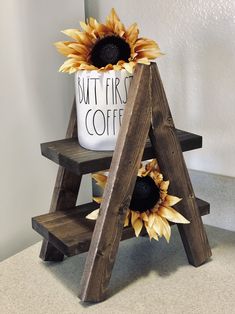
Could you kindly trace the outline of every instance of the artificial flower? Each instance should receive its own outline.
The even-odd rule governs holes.
[[[100,71],[125,69],[132,74],[134,68],[137,63],[150,64],[150,60],[154,59],[161,55],[161,53],[158,45],[155,41],[143,37],[139,38],[139,30],[136,23],[132,24],[129,28],[125,28],[116,13],[114,9],[112,9],[104,24],[99,23],[92,17],[87,20],[87,23],[81,22],[80,23],[82,30],[76,29],[69,29],[62,31],[62,32],[74,40],[72,41],[62,41],[55,43],[57,50],[62,54],[68,58],[60,68],[59,71],[64,72],[73,73],[79,70],[98,70]]]
[[[169,181],[164,181],[157,162],[155,159],[146,164],[145,166],[141,164],[138,174],[132,197],[129,207],[126,214],[124,226],[125,228],[131,224],[134,229],[137,238],[144,226],[151,240],[153,237],[156,241],[160,237],[164,236],[169,243],[171,232],[170,222],[186,224],[191,223],[172,207],[173,206],[181,201],[181,198],[174,196],[168,194]],[[104,189],[107,181],[107,175],[100,173],[96,173],[92,175],[97,184]],[[87,216],[88,219],[97,219],[99,212],[99,208]],[[94,201],[101,203],[103,199],[102,197],[94,197]]]

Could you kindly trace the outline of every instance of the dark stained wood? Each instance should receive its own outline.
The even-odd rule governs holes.
[[[140,65],[136,68],[134,77],[131,85],[129,91],[127,104],[125,108],[122,125],[117,141],[104,194],[104,200],[101,205],[100,213],[95,226],[90,247],[86,261],[83,275],[81,281],[81,288],[79,296],[82,301],[98,302],[104,299],[121,237],[127,208],[130,202],[136,179],[137,174],[143,153],[149,130],[151,113],[150,109],[149,88],[149,77],[150,67]]]
[[[69,210],[61,211],[55,211],[57,212],[42,215],[32,218],[32,225],[34,230],[35,230],[61,252],[67,256],[71,256],[88,251],[90,244],[95,223],[95,221],[92,221],[85,218],[87,214],[100,206],[96,203],[89,203],[87,204],[81,205]],[[201,199],[197,199],[197,202],[201,216],[209,214],[209,204]],[[121,240],[125,240],[130,238],[135,237],[133,228],[129,226],[123,229]],[[142,235],[147,234],[143,229]]]
[[[56,180],[54,189],[50,208],[50,212],[55,212],[55,211],[73,207],[76,205],[77,196],[81,181],[81,175],[77,175],[73,173],[62,167],[59,167]],[[43,241],[40,253],[40,258],[45,261],[62,261],[64,256],[58,249],[49,242],[47,240],[43,240]],[[66,135],[66,138],[76,138],[77,136],[76,106],[75,99],[71,111],[70,119]]]
[[[173,121],[156,64],[152,63],[151,66],[137,65],[132,83],[129,92],[122,125],[114,154],[110,152],[101,152],[87,151],[79,146],[76,138],[76,111],[74,103],[67,134],[66,140],[41,144],[42,154],[65,168],[59,168],[51,206],[50,213],[32,219],[33,228],[45,238],[41,252],[41,259],[46,260],[62,260],[64,255],[70,256],[89,250],[81,283],[80,296],[81,300],[95,302],[104,300],[120,240],[135,236],[132,227],[123,228],[126,211],[130,202],[141,158],[146,159],[157,158],[164,178],[170,180],[170,194],[177,195],[184,199],[175,207],[192,223],[178,226],[189,262],[197,267],[212,256],[200,215],[209,213],[209,204],[195,197],[185,163],[181,152],[202,147],[202,137],[175,129]],[[110,167],[111,162],[111,167],[99,216],[96,223],[85,218],[86,214],[98,206],[94,202],[81,206],[75,207],[77,196],[82,174],[104,170]],[[145,145],[149,132],[150,142]]]
[[[41,144],[41,150],[43,155],[53,161],[71,171],[79,175],[92,172],[95,172],[109,168],[112,159],[113,151],[93,151],[87,150],[81,147],[78,142],[76,138],[62,140]],[[176,130],[178,138],[180,142],[182,150],[186,151],[203,147],[202,146],[202,137],[198,135],[187,132],[180,130]],[[150,141],[148,140],[144,151],[143,160],[154,158],[154,152],[151,145]]]
[[[154,62],[151,66],[152,88],[151,98],[152,106],[152,125],[150,131],[150,137],[152,145],[155,150],[157,159],[159,163],[161,171],[164,175],[164,178],[170,180],[170,193],[182,197],[183,199],[176,208],[180,212],[192,223],[185,225],[178,225],[178,226],[189,262],[194,266],[198,266],[205,262],[211,256],[211,252],[207,237],[198,209],[194,193],[177,136],[173,121],[168,104],[162,83],[158,71],[157,66]]]

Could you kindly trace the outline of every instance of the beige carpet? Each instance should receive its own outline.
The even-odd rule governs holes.
[[[76,296],[85,260],[86,254],[67,259],[61,263],[44,263],[39,260],[38,256],[40,245],[39,243],[0,263],[0,314],[28,314],[47,313],[52,314],[89,313],[174,313],[235,313],[235,233],[217,228],[207,226],[207,230],[214,257],[206,264],[198,268],[188,265],[186,257],[176,227],[174,227],[171,241],[169,245],[163,240],[158,243],[152,240],[151,244],[147,238],[133,239],[121,243],[109,288],[109,298],[104,302],[93,305],[83,305]]]

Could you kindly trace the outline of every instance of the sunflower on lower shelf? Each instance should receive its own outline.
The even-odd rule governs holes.
[[[124,226],[125,228],[131,224],[134,229],[137,238],[144,226],[151,240],[153,238],[156,240],[163,236],[166,238],[167,242],[169,242],[171,234],[171,227],[169,222],[186,224],[191,223],[172,207],[173,206],[181,201],[182,199],[168,194],[169,181],[164,181],[157,162],[155,158],[144,166],[141,164],[138,174],[129,208],[126,215]],[[107,176],[102,173],[94,173],[92,176],[96,183],[104,189],[107,181]],[[85,217],[89,219],[96,220],[99,213],[99,208]],[[94,201],[101,203],[103,199],[102,197],[93,197]]]

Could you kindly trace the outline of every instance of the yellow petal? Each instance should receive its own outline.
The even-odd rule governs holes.
[[[122,66],[120,65],[113,65],[113,70],[118,71],[122,69]]]
[[[135,23],[131,25],[127,30],[125,34],[126,39],[130,44],[134,44],[138,38],[139,31],[138,27],[139,26]]]
[[[147,212],[142,212],[144,213],[140,213],[142,214],[140,215],[142,220],[146,222],[148,222],[149,218],[147,214],[145,213]]]
[[[148,224],[151,229],[154,222],[155,218],[155,217],[154,213],[150,213],[149,218],[148,216],[149,220],[148,218]]]
[[[147,176],[154,168],[157,164],[157,160],[155,159],[152,160],[145,165],[146,172],[145,172],[144,176]]]
[[[166,206],[173,206],[182,200],[183,199],[175,196],[169,195],[166,196],[166,197],[163,205]]]
[[[121,38],[125,33],[125,28],[123,24],[121,22],[118,16],[113,8],[112,9],[109,15],[106,20],[106,26],[115,34],[120,36]]]
[[[139,212],[131,211],[131,221],[132,227],[137,219],[138,220],[140,216]]]
[[[136,219],[138,220],[135,220],[134,224],[131,225],[133,226],[135,233],[136,237],[138,237],[142,229],[143,225],[143,223],[141,219]]]
[[[150,65],[150,60],[149,62],[148,58],[139,58],[141,59],[136,59],[137,63],[148,65]]]
[[[128,208],[125,219],[124,226],[125,227],[129,226],[129,219],[130,215],[130,211]]]
[[[94,70],[98,70],[98,68],[92,65],[88,64],[84,62],[85,63],[82,63],[79,67],[80,70],[88,70],[89,71]]]
[[[150,227],[149,226],[147,222],[145,223],[145,227],[149,236],[150,240],[153,238],[158,241],[158,236],[154,229]]]
[[[155,215],[155,220],[153,226],[153,228],[157,234],[161,237],[163,233],[163,231],[162,220],[160,219],[161,217],[156,214]]]
[[[167,242],[169,242],[171,234],[171,228],[168,221],[165,218],[158,215],[159,222],[161,225],[162,235],[166,238]]]
[[[95,210],[86,216],[86,218],[92,220],[96,220],[98,218],[99,210],[100,209],[97,209]]]
[[[75,41],[79,40],[79,35],[78,37],[79,30],[77,29],[68,29],[64,30],[61,32],[70,37],[72,37],[70,38],[77,40]]]
[[[89,50],[85,45],[77,43],[72,43],[68,45],[70,49],[71,48],[75,50],[75,51],[84,56],[85,55],[86,57],[89,52]]]
[[[88,33],[91,33],[93,29],[90,25],[85,23],[86,22],[80,22],[80,25],[83,30]]]
[[[127,63],[122,64],[124,65],[122,66],[126,69],[125,70],[132,74],[134,69],[135,63],[131,61]]]
[[[68,55],[73,53],[76,52],[73,48],[68,47],[68,44],[69,46],[70,42],[63,42],[62,41],[54,43],[55,47],[56,47],[58,52],[66,56],[68,56]]]
[[[92,47],[92,46],[95,42],[96,41],[90,34],[82,32],[77,32],[77,34],[78,40],[77,38],[78,43],[83,44],[87,47]]]
[[[103,188],[105,187],[107,180],[107,176],[103,174],[99,173],[93,173],[92,176],[92,178],[97,182],[95,183]]]
[[[190,223],[186,218],[174,209],[175,208],[162,206],[159,209],[158,214],[162,217],[163,217],[172,222],[177,223],[187,224]]]
[[[167,181],[162,181],[160,185],[160,189],[164,191],[167,191],[169,186],[170,181],[169,180]]]
[[[93,197],[92,199],[97,203],[101,204],[103,200],[103,197]]]
[[[144,50],[146,51],[142,51],[138,52],[138,59],[142,59],[145,58],[150,59],[154,59],[162,55],[160,51],[154,50]]]

